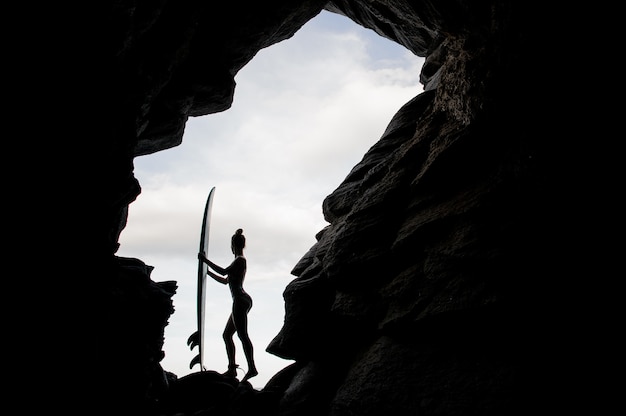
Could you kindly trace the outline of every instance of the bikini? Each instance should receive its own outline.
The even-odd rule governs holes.
[[[233,301],[233,309],[238,308],[236,309],[243,308],[246,312],[250,310],[252,306],[252,300],[251,296],[244,291],[243,286],[243,277],[240,285],[229,285]],[[245,258],[241,257],[244,261],[243,265],[244,269],[242,273],[245,276],[246,271],[245,266],[246,268]],[[237,256],[236,262],[239,258]]]

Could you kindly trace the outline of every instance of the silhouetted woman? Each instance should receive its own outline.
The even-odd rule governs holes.
[[[228,371],[222,375],[236,378],[236,370],[238,366],[235,362],[235,346],[233,338],[236,331],[242,344],[248,367],[248,371],[242,381],[246,381],[258,374],[254,361],[253,352],[253,346],[248,334],[247,321],[247,315],[252,306],[252,298],[243,290],[243,284],[247,268],[247,261],[243,254],[243,250],[245,246],[245,237],[242,229],[237,229],[231,240],[231,249],[236,259],[225,269],[207,259],[204,253],[199,253],[197,257],[220,275],[218,275],[207,269],[207,274],[220,283],[229,285],[233,301],[232,310],[225,327],[223,334],[228,360]]]

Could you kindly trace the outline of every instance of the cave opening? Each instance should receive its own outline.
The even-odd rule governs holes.
[[[181,146],[135,159],[135,173],[143,191],[130,206],[127,226],[120,236],[119,256],[139,258],[155,268],[151,276],[154,281],[176,280],[179,288],[173,298],[175,310],[165,331],[163,368],[179,377],[200,370],[197,366],[190,369],[188,364],[195,354],[187,345],[187,338],[196,329],[196,258],[203,205],[210,188],[216,186],[208,257],[224,267],[231,262],[230,237],[236,228],[244,228],[247,238],[248,272],[245,287],[255,301],[249,316],[249,332],[255,347],[255,358],[260,374],[251,381],[254,386],[262,386],[275,374],[291,363],[264,351],[282,326],[284,314],[283,289],[295,277],[289,272],[315,242],[315,234],[327,225],[321,209],[323,199],[336,188],[367,151],[380,137],[394,114],[405,103],[423,91],[419,79],[423,58],[338,14],[323,11],[290,38],[261,51],[234,77],[237,84],[232,107],[224,112],[188,119]],[[227,361],[221,334],[230,310],[230,296],[225,286],[208,281],[206,300],[206,369],[225,372]],[[236,338],[238,360],[245,366],[241,346]]]

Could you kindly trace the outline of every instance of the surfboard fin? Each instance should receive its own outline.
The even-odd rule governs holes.
[[[200,362],[200,354],[198,354],[192,359],[190,363],[189,368],[192,369],[194,365],[198,364],[202,364]]]
[[[192,350],[195,346],[199,345],[199,335],[198,331],[197,331],[190,335],[190,336],[187,341],[187,344]]]

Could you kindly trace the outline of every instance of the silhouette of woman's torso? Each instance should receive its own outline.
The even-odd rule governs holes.
[[[245,257],[241,256],[237,256],[235,259],[227,269],[229,286],[233,300],[235,301],[239,300],[243,297],[244,298],[249,299],[249,295],[245,291],[243,288],[243,284],[247,269],[247,262]]]

